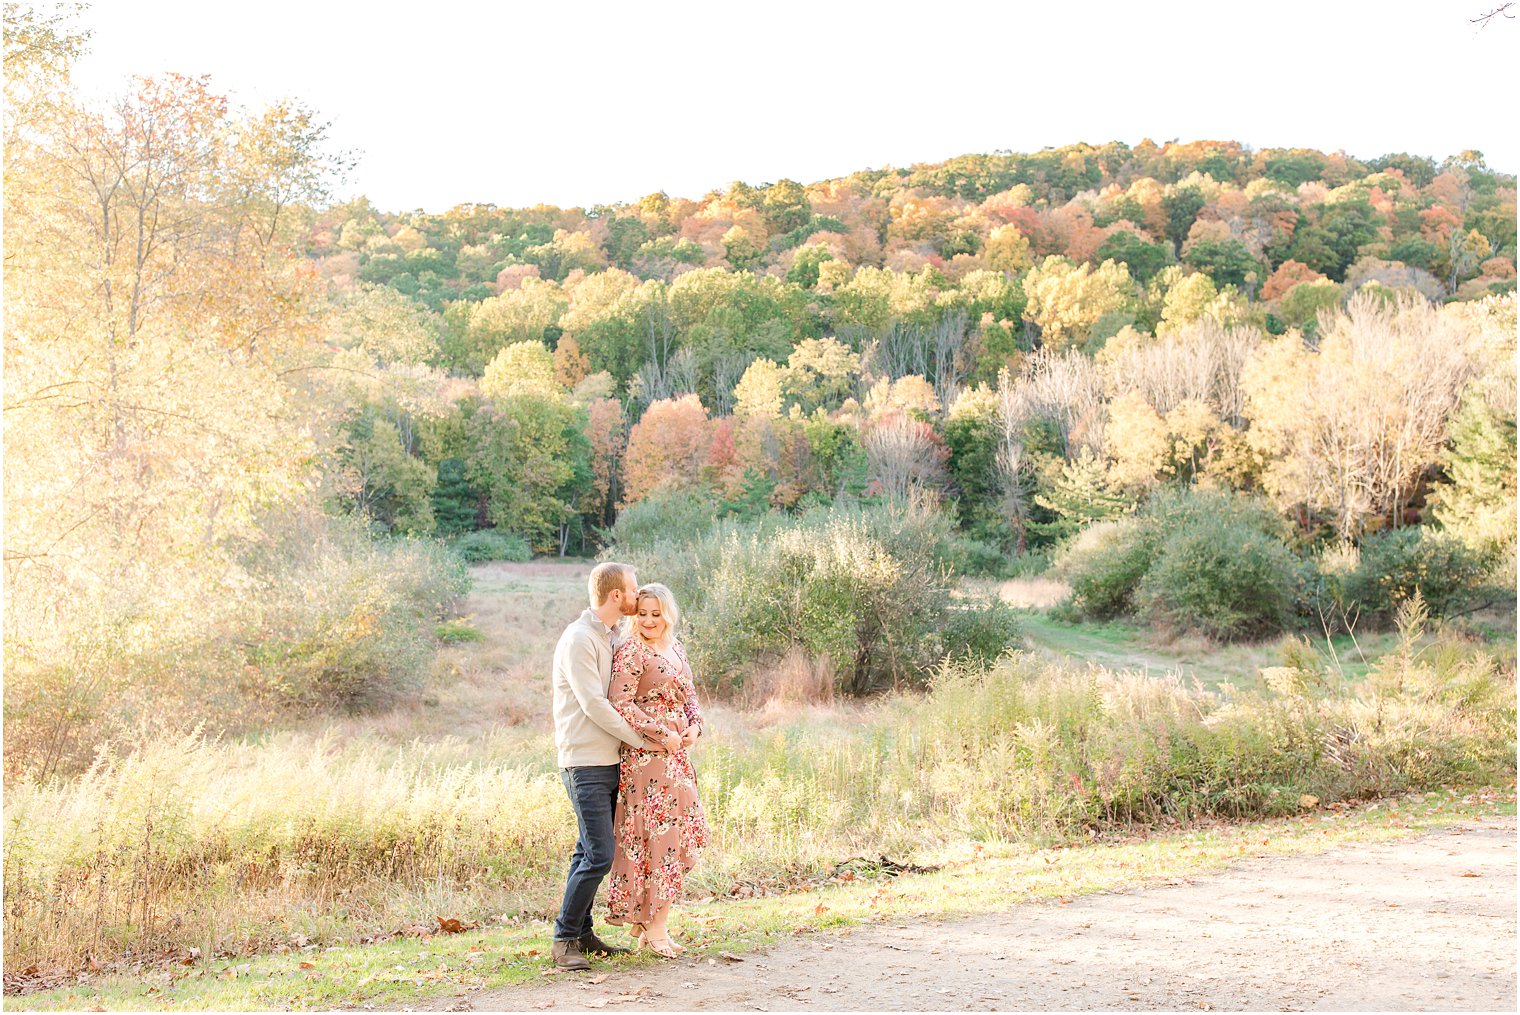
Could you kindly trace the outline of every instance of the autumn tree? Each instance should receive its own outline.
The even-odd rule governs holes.
[[[1386,301],[1363,293],[1325,323],[1317,348],[1310,349],[1295,333],[1263,344],[1247,367],[1243,379],[1251,425],[1246,438],[1266,462],[1263,484],[1284,511],[1304,511],[1324,516],[1342,538],[1353,538],[1379,519],[1398,520],[1420,477],[1439,459],[1447,422],[1472,368],[1472,337],[1460,320],[1419,300]]]
[[[1074,265],[1060,257],[1051,256],[1029,271],[1024,281],[1024,291],[1028,300],[1024,313],[1025,318],[1039,327],[1042,343],[1056,349],[1084,342],[1100,319],[1111,313],[1134,310],[1138,304],[1138,293],[1128,271],[1122,264],[1107,260],[1095,269],[1086,264]]]
[[[562,395],[563,389],[556,378],[555,356],[540,342],[530,340],[511,344],[501,349],[487,365],[480,382],[481,392],[489,397],[498,398],[522,394],[530,394],[552,399]]]
[[[868,461],[870,492],[895,500],[906,500],[913,491],[938,492],[944,483],[947,451],[929,424],[900,413],[892,413],[869,423],[864,428],[862,441]]]
[[[629,433],[624,472],[623,503],[630,504],[642,499],[659,488],[696,489],[710,444],[707,412],[697,395],[690,395],[657,401],[651,404]]]

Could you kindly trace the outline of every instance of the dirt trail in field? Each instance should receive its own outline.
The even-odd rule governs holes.
[[[547,978],[540,984],[439,999],[436,1007],[457,1010],[1072,1010],[1516,1010],[1516,824],[1512,816],[1465,824],[1409,841],[1344,847],[1317,855],[1255,859],[1217,875],[1148,889],[1088,896],[1066,905],[1027,904],[981,918],[944,923],[871,925],[843,933],[808,935],[733,962],[688,959],[614,973],[595,985],[587,981],[600,971]]]

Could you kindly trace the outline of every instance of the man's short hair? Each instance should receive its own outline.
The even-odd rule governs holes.
[[[588,578],[588,590],[591,604],[594,609],[603,605],[613,590],[626,589],[628,585],[633,583],[634,567],[630,565],[616,562],[603,562],[594,567]]]

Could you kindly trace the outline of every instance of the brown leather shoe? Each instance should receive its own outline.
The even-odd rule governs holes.
[[[590,969],[590,963],[584,954],[579,940],[573,939],[553,941],[552,953],[555,967],[559,969],[575,971]]]
[[[630,954],[630,949],[609,944],[599,938],[593,931],[581,937],[577,942],[583,954],[603,957]]]

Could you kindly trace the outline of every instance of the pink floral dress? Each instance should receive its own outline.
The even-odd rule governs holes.
[[[709,838],[709,826],[698,798],[695,775],[686,750],[670,753],[623,746],[615,819],[616,849],[608,883],[609,923],[648,923],[680,897],[683,882]],[[680,733],[701,723],[690,665],[678,641],[672,647],[678,666],[632,635],[615,652],[608,700],[635,729],[653,743],[667,732]]]

